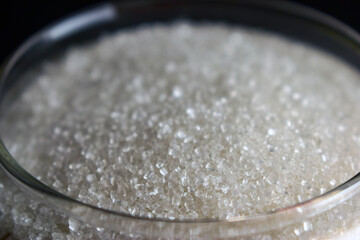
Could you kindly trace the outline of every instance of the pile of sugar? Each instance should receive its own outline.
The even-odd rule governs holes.
[[[71,49],[60,58],[43,64],[26,77],[34,81],[18,100],[12,104],[3,120],[2,136],[8,149],[23,166],[39,179],[55,189],[79,200],[105,208],[142,216],[175,219],[223,218],[255,214],[297,203],[321,194],[343,182],[359,172],[360,140],[360,87],[358,73],[340,61],[320,51],[293,41],[264,32],[221,25],[177,23],[170,25],[147,26],[103,38],[96,43]]]
[[[97,226],[91,226],[87,224],[66,216],[49,208],[18,188],[0,170],[0,239],[13,240],[22,240],[26,239],[37,240],[47,239],[60,240],[104,240],[117,239],[122,240],[129,239],[159,239],[152,236],[153,232],[149,231],[142,232],[142,227],[134,229],[138,231],[127,231],[120,229],[116,232],[111,231],[103,227]],[[291,239],[318,239],[317,236],[321,239],[335,239],[337,235],[341,234],[341,239],[352,239],[360,234],[360,229],[354,232],[352,230],[355,226],[360,226],[360,216],[359,195],[350,201],[348,201],[329,211],[314,218],[309,219],[287,227],[278,229],[274,231],[256,234],[250,236],[238,237],[235,239],[252,240]],[[197,236],[196,231],[193,233],[186,233],[177,237],[165,235],[163,239],[227,239],[222,235],[208,235],[208,237],[202,238]]]

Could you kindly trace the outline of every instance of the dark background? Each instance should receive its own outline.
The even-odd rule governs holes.
[[[68,14],[99,2],[99,0],[74,0],[70,1],[50,0],[2,0],[0,6],[0,63],[4,61],[21,43],[33,33],[50,23]],[[360,0],[329,0],[325,1],[309,0],[283,0],[288,1],[297,2],[314,8],[329,14],[341,20],[360,32]],[[267,2],[272,0],[263,0]]]

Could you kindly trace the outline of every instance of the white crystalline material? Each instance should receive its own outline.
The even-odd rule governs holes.
[[[45,63],[27,77],[35,80],[17,102],[10,106],[3,122],[2,136],[9,150],[22,165],[45,183],[63,193],[82,201],[110,209],[138,215],[176,219],[193,218],[222,218],[249,215],[287,206],[316,196],[347,180],[359,171],[360,141],[360,86],[358,73],[335,58],[317,50],[271,34],[221,25],[192,25],[182,24],[146,27],[104,38],[94,44],[71,49],[60,59]],[[46,229],[41,220],[29,215],[21,223],[25,225],[32,222],[35,229]],[[290,233],[298,235],[311,228],[308,223]],[[72,220],[63,224],[72,230],[78,227]]]
[[[294,231],[295,235],[299,237],[302,233],[302,230],[298,229],[295,229]]]
[[[166,176],[168,174],[168,170],[167,172],[166,168],[162,168],[161,167],[160,172],[163,176]]]
[[[303,228],[305,232],[308,231],[310,231],[312,227],[312,224],[306,221],[304,222],[303,223]]]
[[[86,176],[86,180],[91,183],[92,182],[94,182],[96,177],[95,176],[94,174],[91,174]]]
[[[186,111],[186,112],[190,118],[194,118],[195,116],[195,112],[193,108],[188,108]]]
[[[268,135],[271,136],[275,135],[276,133],[277,132],[273,129],[271,127],[268,131]]]
[[[175,86],[173,89],[173,92],[172,93],[175,98],[179,98],[183,96],[183,92],[181,88],[179,86]]]
[[[70,218],[68,222],[69,224],[69,229],[72,231],[78,231],[80,226],[80,222],[79,221],[72,218]]]

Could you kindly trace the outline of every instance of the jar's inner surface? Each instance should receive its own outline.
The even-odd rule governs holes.
[[[25,76],[32,82],[18,99],[9,106],[2,120],[2,137],[10,152],[26,170],[51,187],[73,198],[105,208],[125,212],[133,215],[177,219],[225,218],[235,216],[251,215],[294,204],[319,195],[337,186],[359,172],[360,140],[360,85],[358,72],[327,53],[271,33],[220,24],[178,22],[167,25],[148,25],[104,37],[90,44],[71,48],[60,58],[46,62]]]

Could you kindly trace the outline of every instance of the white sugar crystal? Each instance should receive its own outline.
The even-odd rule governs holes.
[[[327,160],[327,158],[325,154],[323,154],[321,155],[323,162],[326,162]]]
[[[299,237],[302,233],[303,231],[300,229],[295,229],[294,231],[295,235]]]
[[[96,178],[94,174],[90,174],[86,176],[86,180],[91,183],[95,181]]]
[[[173,92],[172,93],[175,98],[179,98],[183,96],[183,91],[179,86],[175,86],[173,89]]]
[[[10,151],[22,166],[46,184],[71,197],[101,207],[134,215],[174,219],[211,218],[220,219],[257,214],[298,203],[322,194],[349,179],[359,171],[360,141],[359,73],[331,56],[308,46],[263,32],[220,25],[178,23],[168,26],[149,26],[103,38],[94,44],[72,48],[60,59],[47,62],[25,77],[34,80],[21,97],[8,108],[3,120],[2,138]],[[111,233],[104,228],[91,228],[72,218],[68,219],[39,204],[25,203],[29,201],[1,177],[0,190],[13,195],[0,194],[0,225],[6,216],[9,220],[8,229],[19,229],[17,235],[37,237],[60,239],[110,239]],[[292,227],[273,239],[290,239],[294,236],[302,237],[321,226],[309,220]],[[341,226],[347,217],[335,212],[328,215]],[[354,205],[342,212],[349,213]],[[270,235],[263,235],[263,239],[271,239]],[[321,225],[328,226],[327,220]]]
[[[180,130],[176,133],[176,137],[182,139],[186,137],[186,134],[181,130]]]
[[[186,111],[187,115],[191,118],[195,118],[195,112],[193,108],[187,108]]]
[[[335,186],[337,182],[335,179],[333,179],[329,182],[331,186]]]
[[[271,128],[268,130],[268,135],[270,136],[274,136],[276,134],[276,130],[275,130]]]
[[[71,231],[78,231],[80,226],[80,222],[79,221],[72,218],[71,218],[68,220],[69,228]]]
[[[168,170],[167,172],[166,168],[162,168],[161,167],[160,172],[163,176],[166,176],[168,174]]]
[[[312,224],[306,221],[304,221],[303,224],[303,228],[305,232],[310,231],[312,228]]]
[[[57,180],[53,183],[53,187],[56,187],[54,188],[59,189],[63,187],[63,184],[58,180]]]

